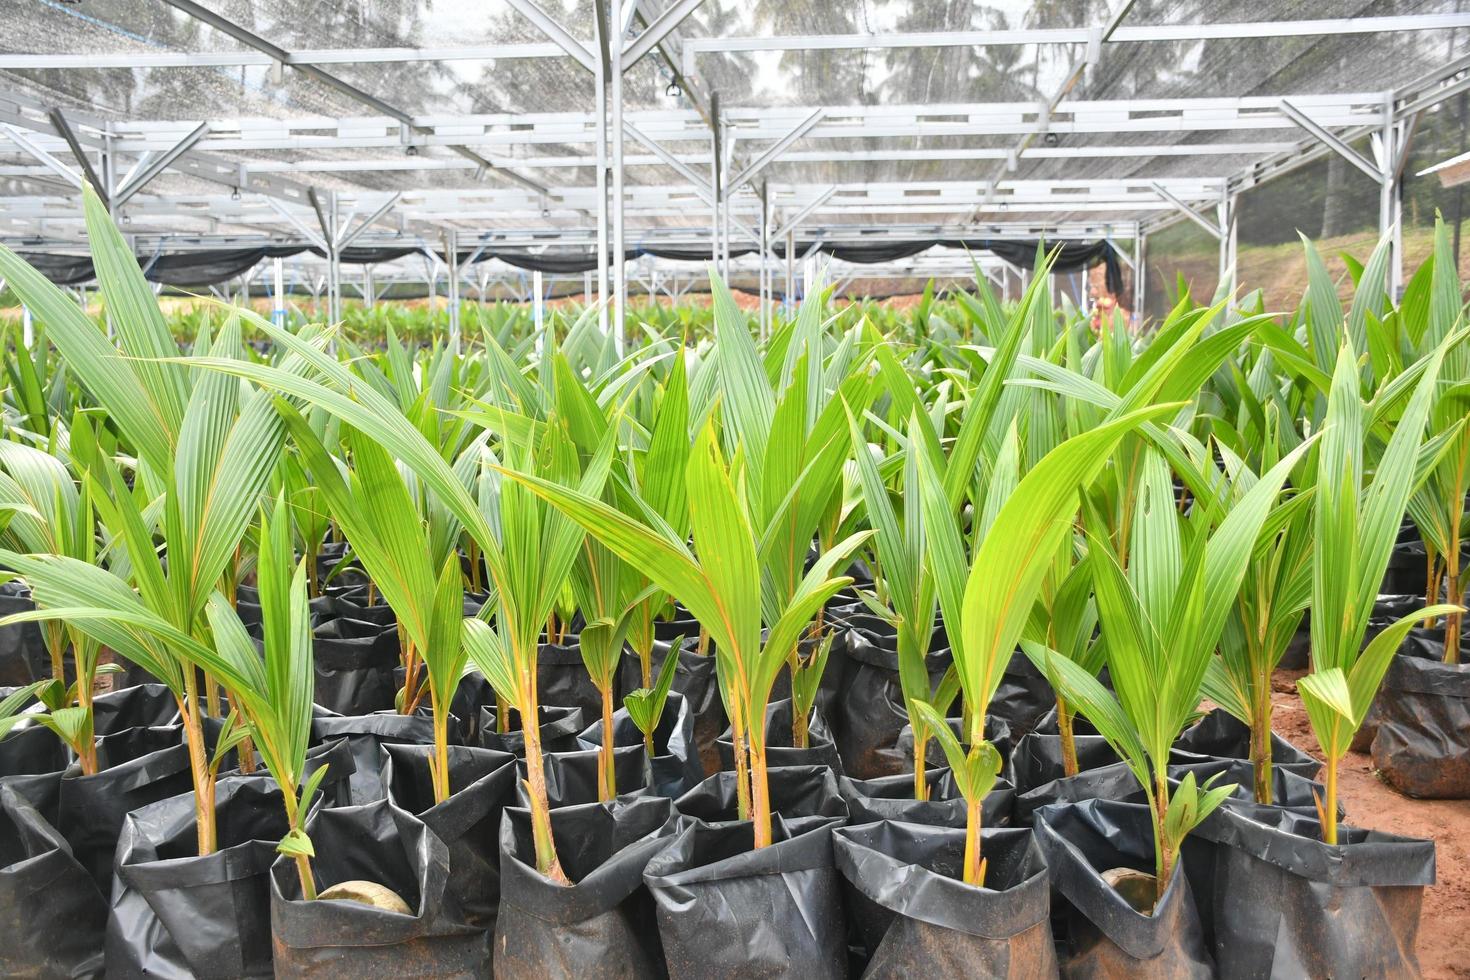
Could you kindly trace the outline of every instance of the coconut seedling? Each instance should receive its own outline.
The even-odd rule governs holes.
[[[665,661],[653,686],[635,689],[624,696],[624,705],[630,719],[643,736],[645,749],[651,759],[656,753],[654,735],[661,722],[663,713],[678,665],[678,657],[668,656]],[[683,637],[677,637],[673,649],[677,650]],[[605,721],[603,733],[612,731]],[[611,741],[610,735],[604,734],[604,741]]]
[[[967,830],[962,879],[968,884],[983,885],[984,871],[980,832],[981,806],[1000,769],[999,756],[984,738],[986,714],[1006,668],[1026,627],[1056,549],[1071,535],[1078,490],[1095,480],[1123,436],[1148,419],[1159,417],[1176,406],[1159,406],[1128,413],[1053,448],[1024,478],[1014,480],[1019,453],[1004,453],[1012,473],[995,477],[1002,487],[1014,486],[1013,492],[992,494],[977,521],[978,546],[972,562],[966,564],[964,540],[935,467],[925,456],[919,460],[919,485],[924,507],[928,560],[933,568],[963,694],[969,728],[956,738],[933,705],[921,701],[916,704],[945,753],[967,806]]]
[[[467,659],[459,635],[463,609],[463,577],[454,543],[458,533],[446,511],[432,507],[427,517],[394,461],[379,443],[348,426],[344,441],[352,460],[345,467],[332,458],[303,417],[288,405],[280,408],[306,466],[314,475],[333,516],[353,550],[395,614],[404,644],[405,682],[400,695],[407,711],[418,702],[421,686],[428,687],[435,749],[430,773],[437,803],[450,795],[447,758],[449,707]]]
[[[584,492],[578,492],[523,471],[507,470],[507,475],[570,516],[604,544],[684,604],[709,631],[714,641],[719,685],[730,718],[735,752],[740,817],[753,820],[755,847],[772,844],[772,811],[767,778],[765,717],[773,685],[818,608],[852,579],[831,574],[867,537],[866,532],[849,538],[816,560],[786,604],[764,607],[759,562],[760,542],[754,529],[749,499],[736,489],[738,480],[750,478],[741,468],[743,453],[733,465],[725,460],[711,422],[700,431],[686,471],[693,549],[666,527],[625,514]],[[762,619],[772,624],[763,640]]]
[[[1470,416],[1470,341],[1459,341],[1445,354],[1430,410],[1429,431],[1435,435],[1450,434],[1450,442],[1443,455],[1411,497],[1407,508],[1420,532],[1427,553],[1426,604],[1436,604],[1443,597],[1450,605],[1463,605],[1470,585],[1463,562],[1467,522],[1466,498],[1470,493],[1470,427],[1463,421]],[[1405,325],[1405,333],[1418,336],[1417,350],[1429,352],[1463,324],[1461,289],[1448,230],[1442,220],[1437,220],[1427,303],[1414,305],[1425,313],[1424,321]],[[1444,663],[1460,663],[1464,613],[1454,610],[1445,616]]]
[[[96,528],[89,483],[79,487],[70,469],[56,456],[25,444],[0,441],[0,508],[10,523],[0,541],[20,552],[66,555],[91,564],[96,559]],[[99,645],[80,628],[54,618],[41,622],[42,635],[51,661],[51,680],[39,690],[39,698],[48,710],[36,720],[53,731],[76,755],[84,775],[98,772],[92,708],[93,693],[99,671]],[[91,426],[80,416],[73,421],[70,438],[74,452],[89,453]],[[72,652],[74,680],[67,684],[65,655]]]
[[[1350,337],[1342,345],[1332,379],[1316,470],[1312,520],[1314,558],[1312,579],[1311,672],[1297,683],[1304,707],[1325,758],[1325,792],[1318,805],[1324,843],[1337,844],[1337,773],[1355,732],[1360,728],[1396,650],[1415,623],[1460,610],[1459,605],[1433,605],[1395,621],[1364,646],[1363,642],[1385,568],[1416,481],[1439,461],[1449,441],[1437,438],[1425,453],[1425,434],[1442,363],[1449,348],[1465,339],[1464,332],[1450,335],[1410,369],[1381,388],[1371,404],[1362,398],[1356,352]],[[1369,468],[1373,422],[1386,413],[1412,380],[1412,393],[1375,465]]]
[[[715,331],[723,423],[720,432],[726,457],[739,460],[741,474],[735,490],[745,498],[743,508],[757,539],[763,623],[772,628],[803,586],[813,540],[834,496],[841,492],[843,464],[850,454],[846,412],[864,410],[877,389],[861,361],[854,361],[854,334],[847,334],[828,360],[825,350],[820,289],[810,291],[793,321],[762,358],[746,320],[722,280],[713,275]],[[813,650],[804,655],[799,634],[785,653],[793,688],[817,689],[825,660],[819,661]],[[792,745],[807,748],[809,714],[793,710]],[[744,719],[752,729],[765,725],[763,715]]]
[[[328,768],[324,764],[308,772],[307,755],[312,717],[315,674],[307,581],[307,559],[293,566],[293,547],[288,508],[282,497],[277,499],[272,515],[263,521],[257,571],[262,619],[262,657],[233,606],[221,592],[212,595],[206,610],[216,650],[236,671],[231,687],[237,709],[248,725],[252,742],[280,790],[288,829],[277,850],[294,859],[304,899],[316,899],[317,891],[310,861],[315,852],[305,829],[305,815]]]
[[[1249,566],[1220,636],[1217,655],[1210,660],[1204,678],[1203,693],[1249,728],[1254,798],[1261,804],[1273,803],[1272,748],[1272,675],[1301,624],[1311,593],[1312,555],[1310,489],[1292,494],[1276,504],[1262,527],[1250,557]],[[1228,478],[1217,499],[1208,502],[1226,510],[1239,504],[1260,479],[1247,464],[1222,444],[1216,444]],[[1264,457],[1271,467],[1277,464],[1279,454],[1271,448]]]
[[[918,466],[922,457],[939,474],[950,513],[957,513],[967,499],[986,498],[974,484],[976,461],[984,455],[985,436],[996,423],[1005,390],[1004,383],[1031,328],[1031,310],[1045,277],[1035,280],[1008,321],[976,387],[963,403],[961,421],[950,453],[941,452],[940,434],[945,430],[946,405],[941,398],[932,409],[926,409],[914,392],[911,378],[888,350],[878,349],[875,357],[895,410],[907,413],[907,434],[893,460],[875,461],[856,419],[848,415],[855,465],[881,571],[882,597],[895,628],[900,686],[914,738],[914,799],[926,800],[930,786],[925,774],[931,715],[913,710],[922,701],[943,713],[958,693],[958,677],[951,672],[934,684],[925,665],[935,627],[938,599],[933,562],[928,561]],[[895,507],[882,470],[898,471],[901,507]],[[1001,500],[1009,488],[995,487],[994,499]]]
[[[243,391],[238,382],[223,375],[194,375],[176,360],[177,349],[134,257],[96,195],[88,188],[84,198],[94,261],[120,347],[110,342],[67,296],[12,253],[0,246],[0,268],[16,292],[49,324],[51,339],[138,454],[131,489],[110,457],[98,453],[87,465],[91,502],[110,541],[106,568],[65,555],[26,555],[5,549],[0,559],[29,583],[39,607],[30,619],[62,619],[157,677],[175,696],[181,714],[195,790],[199,854],[210,854],[215,848],[213,777],[201,721],[207,711],[194,668],[210,673],[218,658],[208,651],[205,605],[235,555],[278,459],[284,429],[265,393]],[[240,322],[232,315],[210,345],[214,360],[240,364]],[[140,627],[117,618],[98,618],[74,611],[107,607],[168,625],[168,633],[139,633]],[[160,557],[155,529],[169,559]]]
[[[1217,524],[1205,507],[1183,517],[1175,503],[1171,471],[1159,452],[1147,448],[1137,480],[1127,565],[1106,532],[1088,534],[1088,544],[1099,619],[1116,696],[1074,663],[1028,643],[1027,651],[1080,709],[1126,763],[1143,788],[1153,816],[1155,847],[1155,897],[1161,899],[1173,873],[1184,837],[1234,790],[1234,785],[1202,789],[1189,777],[1170,795],[1168,767],[1172,744],[1198,711],[1205,672],[1246,573],[1256,541],[1285,480],[1307,447],[1300,446],[1245,491]],[[1097,528],[1104,524],[1098,508],[1087,502],[1087,524]]]

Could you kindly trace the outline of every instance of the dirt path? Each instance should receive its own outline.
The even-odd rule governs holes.
[[[1402,796],[1378,778],[1368,755],[1350,752],[1339,773],[1339,794],[1350,824],[1406,836],[1435,839],[1438,884],[1426,891],[1418,943],[1420,962],[1426,980],[1470,977],[1470,801],[1415,800]],[[1296,680],[1304,671],[1278,671],[1274,685],[1274,730],[1320,760],[1321,753],[1296,692]]]

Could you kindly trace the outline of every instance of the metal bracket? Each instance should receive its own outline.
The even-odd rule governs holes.
[[[52,125],[66,142],[87,180],[110,210],[112,206],[110,189],[98,175],[72,127],[60,109],[52,108],[47,115]]]
[[[754,161],[747,166],[726,185],[724,192],[727,198],[751,179],[755,174],[774,161],[788,148],[818,125],[827,113],[826,107],[819,107],[785,135],[769,147]]]
[[[1159,182],[1152,182],[1152,189],[1163,199],[1171,204],[1186,216],[1218,240],[1224,238],[1224,230],[1171,192]]]
[[[624,72],[655,47],[699,7],[703,0],[679,0],[656,17],[640,35],[623,48],[622,68]]]
[[[130,173],[129,178],[117,192],[111,203],[114,208],[120,207],[140,191],[150,181],[196,145],[210,130],[210,124],[206,122],[198,126],[168,150],[134,173]]]
[[[336,247],[339,253],[348,247],[370,226],[386,215],[401,200],[402,192],[395,192],[386,202],[353,229],[340,234]],[[348,222],[344,222],[344,226],[350,223],[350,217]]]
[[[61,177],[77,190],[81,190],[84,178],[36,143],[18,127],[7,124],[0,124],[0,131],[4,132],[10,140]]]
[[[1300,126],[1354,166],[1381,184],[1385,179],[1385,172],[1373,163],[1366,159],[1353,148],[1316,122],[1288,99],[1281,99],[1280,110]]]
[[[770,236],[770,240],[778,241],[790,233],[807,218],[830,199],[837,191],[837,185],[832,185],[800,209],[793,215],[775,232]]]

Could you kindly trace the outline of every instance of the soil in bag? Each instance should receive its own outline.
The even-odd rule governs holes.
[[[898,671],[897,637],[892,624],[873,615],[856,614],[847,620],[833,645],[834,655],[840,651],[847,660],[845,679],[834,706],[837,750],[847,774],[863,779],[899,774],[911,768],[898,739],[908,722]],[[939,682],[952,660],[943,626],[936,628],[925,662],[931,685]]]
[[[655,978],[666,976],[652,901],[642,877],[649,860],[669,844],[678,826],[675,813],[669,800],[644,796],[564,808],[551,812],[552,830],[560,863],[571,885],[556,884],[536,870],[529,809],[508,808],[500,836],[502,883],[501,911],[494,940],[495,976],[505,980]]]
[[[1391,786],[1410,797],[1441,799],[1470,799],[1470,663],[1450,664],[1443,663],[1444,629],[1414,629],[1393,659],[1372,708],[1378,724],[1371,745],[1374,766]],[[1470,636],[1461,646],[1470,657]]]
[[[431,744],[433,740],[433,720],[425,713],[405,715],[390,711],[382,711],[360,716],[341,716],[319,707],[314,711],[310,734],[314,744],[345,738],[353,759],[353,773],[350,783],[350,802],[355,806],[386,798],[386,788],[382,781],[381,773],[385,759],[384,746],[388,744]]]
[[[1435,843],[1339,825],[1339,846],[1323,845],[1315,814],[1230,800],[1193,832],[1215,843],[1214,950],[1223,976],[1278,976],[1416,978],[1420,973],[1415,951],[1424,887],[1435,883]]]
[[[1102,876],[1113,869],[1130,869],[1152,875],[1155,862],[1152,821],[1148,806],[1093,799],[1079,803],[1059,803],[1043,807],[1032,816],[1036,837],[1049,867],[1053,890],[1053,923],[1062,947],[1061,974],[1070,978],[1141,978],[1147,980],[1212,977],[1214,972],[1187,877],[1179,865],[1152,913],[1142,913]],[[1152,882],[1147,882],[1147,900],[1152,903]]]
[[[513,801],[517,776],[514,757],[506,753],[472,747],[450,746],[448,752],[450,797],[436,804],[429,765],[434,751],[432,746],[389,744],[383,746],[386,759],[382,777],[391,802],[421,819],[446,846],[449,856],[449,888],[468,923],[493,930],[499,902],[500,886],[498,843],[502,812]]]
[[[659,723],[652,735],[654,754],[647,759],[651,774],[646,784],[655,795],[676,799],[699,783],[705,776],[694,739],[694,721],[687,698],[670,691]],[[614,749],[635,746],[646,746],[641,733],[624,707],[613,714]],[[599,719],[579,735],[580,740],[588,749],[603,745],[603,722]]]
[[[789,830],[794,833],[814,826],[839,825],[846,822],[849,814],[847,805],[839,791],[836,776],[825,766],[771,768],[767,774],[772,810],[783,817]],[[674,806],[683,816],[711,825],[720,826],[739,822],[736,773],[728,770],[713,774],[676,801]]]
[[[540,705],[538,709],[542,752],[576,751],[581,747],[577,735],[585,728],[581,708]],[[497,709],[492,707],[481,708],[478,730],[478,742],[481,747],[510,753],[520,758],[524,758],[525,746],[520,713],[514,709],[509,709],[504,732],[501,729]]]
[[[449,853],[447,847],[422,821],[384,799],[362,806],[316,810],[306,825],[316,853],[312,863],[318,891],[346,881],[369,881],[392,890],[408,905],[408,915],[346,900],[302,901],[297,866],[291,858],[279,855],[271,868],[271,917],[275,972],[277,978],[484,977],[490,972],[489,935],[483,928],[466,923],[449,889]]]
[[[847,950],[840,878],[833,863],[830,823],[794,834],[779,815],[773,817],[773,844],[756,850],[753,825],[749,820],[722,825],[690,824],[649,864],[643,876],[658,906],[658,931],[671,980],[761,980],[796,977],[805,980],[838,980],[847,976]]]
[[[75,764],[61,777],[58,794],[57,827],[71,844],[75,857],[92,876],[100,892],[110,893],[114,857],[120,830],[127,814],[145,805],[193,791],[188,752],[181,726],[130,729],[96,739],[99,773],[85,776]]]
[[[598,790],[601,754],[599,749],[581,749],[567,752],[545,752],[542,757],[548,803],[552,807],[574,806],[602,801]],[[640,739],[637,744],[613,748],[615,781],[618,795],[646,794],[649,788],[650,770],[646,752]],[[525,784],[526,761],[521,758],[518,763],[522,777],[519,793],[519,805],[530,806]]]
[[[278,786],[267,776],[229,776],[216,783],[217,851],[202,857],[198,855],[195,804],[193,791],[136,809],[126,817],[120,833],[107,927],[106,949],[108,977],[222,978],[271,975],[268,872],[278,843],[288,830]]]
[[[825,765],[837,773],[844,772],[832,735],[820,706],[814,707],[808,725],[807,748],[793,747],[792,711],[794,707],[789,699],[769,702],[766,710],[765,731],[767,742],[767,762],[770,767]],[[731,770],[735,768],[732,730],[728,727],[717,741],[721,770]]]
[[[886,821],[861,827],[838,828],[832,832],[835,863],[844,880],[853,933],[867,954],[865,980],[895,980],[920,976],[1028,979],[1056,975],[1057,963],[1049,917],[1050,891],[1047,868],[1030,828],[982,829],[980,847],[986,863],[984,887],[965,884],[961,879],[965,846],[965,830]]]
[[[698,625],[690,621],[681,621],[677,624],[692,631],[686,634],[676,630],[665,636],[672,624],[660,621],[655,623],[655,642],[651,659],[651,676],[656,679],[666,659],[672,652],[672,640],[684,636],[677,653],[678,661],[671,690],[685,698],[693,723],[693,739],[703,772],[715,771],[719,768],[716,741],[726,728],[727,719],[716,681],[716,663],[712,653],[700,653],[698,649]],[[642,687],[642,673],[641,662],[636,654],[625,652],[619,666],[620,689],[626,694]]]
[[[849,823],[854,826],[882,820],[894,820],[939,827],[966,827],[966,803],[955,785],[951,770],[947,766],[926,769],[927,800],[915,800],[913,773],[863,780],[838,777],[839,791],[849,807]],[[1010,823],[1015,791],[1007,780],[998,777],[995,786],[982,802],[982,827],[996,827]]]
[[[66,840],[16,787],[0,783],[0,937],[0,974],[9,977],[90,977],[99,975],[103,965],[102,943],[107,913],[106,903],[91,875],[76,861]]]

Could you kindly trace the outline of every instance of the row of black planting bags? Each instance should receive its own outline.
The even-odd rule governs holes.
[[[330,766],[308,825],[319,883],[368,880],[395,890],[412,910],[408,916],[341,901],[302,902],[293,864],[274,852],[286,826],[278,792],[268,776],[240,774],[226,757],[217,793],[219,852],[197,858],[190,773],[173,697],[157,684],[102,695],[96,704],[100,772],[84,777],[46,729],[23,728],[0,740],[0,917],[10,927],[0,950],[0,974],[24,976],[357,976],[674,977],[987,975],[1047,976],[1061,968],[1091,976],[1385,976],[1411,972],[1422,887],[1433,882],[1433,844],[1345,828],[1337,850],[1317,842],[1312,759],[1277,738],[1273,807],[1255,805],[1243,730],[1217,711],[1181,736],[1171,775],[1219,776],[1242,787],[1190,840],[1171,884],[1152,916],[1138,915],[1102,875],[1116,868],[1153,869],[1153,830],[1137,784],[1086,725],[1078,724],[1079,775],[1063,776],[1054,717],[1024,718],[1044,706],[1015,683],[998,698],[989,734],[1006,756],[1005,776],[984,806],[985,889],[958,882],[966,815],[947,771],[927,766],[928,802],[914,803],[912,769],[867,779],[846,775],[818,716],[812,746],[772,760],[773,845],[753,850],[751,824],[738,820],[734,772],[704,775],[691,700],[672,695],[650,757],[623,713],[614,724],[619,799],[596,803],[599,723],[583,728],[579,707],[546,707],[540,720],[555,839],[571,888],[537,875],[517,736],[501,733],[492,706],[482,703],[473,743],[451,747],[449,800],[435,804],[428,769],[432,725],[424,715],[317,713],[312,764]],[[789,700],[767,720],[774,735],[790,722]]]

